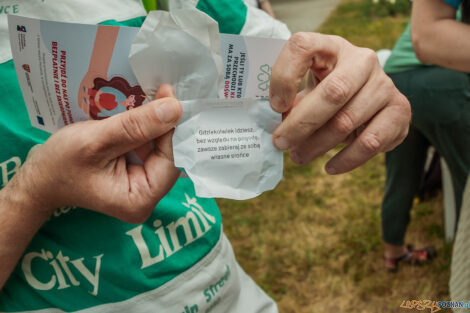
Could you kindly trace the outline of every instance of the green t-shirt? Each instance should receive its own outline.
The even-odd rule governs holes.
[[[413,69],[424,65],[418,59],[415,54],[411,39],[411,24],[409,23],[392,50],[392,53],[386,63],[383,70],[387,73],[394,73],[401,72]]]
[[[384,67],[384,71],[389,74],[411,70],[422,66],[426,66],[426,64],[421,63],[416,56],[412,43],[411,38],[411,23],[409,23],[392,50],[392,54],[387,61]],[[460,0],[445,0],[445,2],[451,5],[457,9],[462,1]],[[457,16],[459,19],[460,12],[457,12]]]

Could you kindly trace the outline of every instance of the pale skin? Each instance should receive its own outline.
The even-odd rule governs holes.
[[[181,115],[182,110],[181,105],[173,96],[172,88],[164,84],[157,93],[157,100],[102,121],[90,121],[73,124],[62,129],[50,137],[43,145],[31,152],[27,160],[19,171],[13,178],[0,192],[0,287],[3,285],[26,247],[36,232],[58,206],[73,205],[89,208],[130,223],[140,223],[146,220],[156,205],[172,187],[180,173],[174,166],[171,143],[172,130]],[[148,155],[142,166],[126,164],[125,153],[150,142],[154,140],[156,148],[154,152]]]
[[[412,14],[412,30],[411,30],[413,46],[419,60],[425,63],[429,63],[456,70],[466,72],[470,72],[470,42],[468,39],[470,35],[470,25],[456,21],[456,9],[442,0],[414,0]]]
[[[172,187],[180,172],[173,165],[171,142],[172,129],[181,115],[181,105],[176,99],[170,98],[173,94],[170,86],[164,85],[159,90],[155,101],[104,120],[83,122],[68,126],[53,135],[26,161],[21,169],[0,193],[0,287],[3,285],[36,231],[57,207],[72,205],[84,207],[133,223],[141,223],[150,215],[156,205]],[[285,119],[274,132],[273,141],[278,148],[285,150],[289,149],[294,160],[300,164],[305,164],[342,142],[347,141],[349,145],[329,161],[326,168],[329,173],[339,174],[352,170],[380,152],[390,150],[406,137],[411,115],[408,101],[397,90],[381,69],[372,51],[354,46],[342,38],[311,33],[295,34],[285,46],[272,70],[271,87],[271,104],[276,111],[284,113]],[[155,140],[156,152],[149,155],[142,166],[126,164],[124,154],[151,141]],[[297,94],[298,86],[309,69],[316,84]]]
[[[283,113],[288,112],[284,121],[274,133],[274,142],[279,148],[289,150],[291,158],[294,162],[303,165],[322,155],[342,142],[349,143],[346,147],[333,157],[326,165],[325,169],[330,174],[340,174],[351,170],[362,164],[378,153],[392,150],[406,137],[411,114],[408,101],[396,88],[390,79],[382,70],[373,51],[353,46],[342,38],[310,33],[301,33],[293,36],[283,49],[272,71],[271,89],[272,106],[274,110]],[[405,247],[398,247],[387,245],[385,253],[386,258],[401,256],[405,253]],[[308,71],[309,81],[307,88],[296,94],[298,86]]]
[[[392,150],[406,137],[411,116],[411,112],[408,100],[398,91],[391,80],[382,70],[374,51],[369,49],[356,47],[341,37],[310,33],[298,33],[293,35],[284,47],[273,67],[270,88],[271,105],[274,110],[285,114],[285,119],[273,134],[274,144],[280,149],[290,151],[291,160],[300,165],[306,164],[335,147],[340,143],[347,142],[347,146],[327,162],[325,169],[330,174],[340,174],[350,171],[364,163],[378,153]],[[303,78],[309,71],[310,83],[306,90],[296,93]]]

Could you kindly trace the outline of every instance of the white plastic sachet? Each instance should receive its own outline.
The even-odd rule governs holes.
[[[281,115],[272,110],[267,99],[216,99],[223,96],[223,68],[220,53],[220,41],[217,23],[204,13],[196,10],[182,10],[171,12],[152,12],[147,18],[135,39],[130,52],[130,63],[140,84],[147,95],[151,97],[162,83],[172,84],[178,99],[182,100],[183,114],[175,130],[173,138],[173,148],[175,165],[184,170],[194,183],[197,196],[204,197],[219,197],[240,200],[252,198],[267,190],[273,189],[282,178],[283,160],[283,153],[275,148],[272,142],[272,133],[281,122]],[[259,75],[255,72],[248,75]]]
[[[258,99],[241,99],[233,100],[211,99],[202,99],[198,100],[183,101],[183,115],[173,137],[175,165],[185,169],[188,175],[194,181],[197,195],[203,197],[220,197],[241,200],[255,197],[267,190],[273,189],[282,178],[283,153],[274,147],[272,141],[272,133],[281,121],[281,116],[272,110],[268,100]]]
[[[147,96],[152,96],[156,93],[157,87],[163,84],[171,84],[175,89],[175,95],[180,100],[185,100],[207,98],[216,98],[222,94],[221,83],[222,61],[220,55],[220,41],[217,22],[201,11],[185,9],[170,13],[163,11],[151,11],[134,40],[129,55],[129,61],[140,85]]]

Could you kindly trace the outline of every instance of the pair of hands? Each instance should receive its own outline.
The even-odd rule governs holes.
[[[403,140],[407,133],[411,115],[409,103],[382,70],[373,51],[356,47],[339,37],[310,33],[299,33],[292,36],[281,52],[272,70],[270,96],[273,109],[284,114],[284,120],[273,134],[273,142],[279,149],[290,150],[291,159],[298,164],[305,164],[343,142],[349,142],[347,146],[327,163],[326,169],[329,174],[338,174],[352,170],[380,152],[391,150]],[[65,127],[53,135],[42,145],[32,151],[24,165],[3,191],[18,192],[18,187],[28,202],[33,203],[44,216],[49,216],[55,208],[67,205],[86,207],[131,223],[139,223],[146,220],[156,205],[172,187],[180,173],[174,166],[171,140],[173,129],[182,114],[181,104],[174,98],[171,86],[165,85],[158,90],[155,100],[143,106],[117,115],[102,121],[87,121]],[[155,143],[155,151],[149,154],[142,166],[127,164],[124,154],[152,141]],[[310,71],[310,85],[298,94],[298,88],[303,78]]]

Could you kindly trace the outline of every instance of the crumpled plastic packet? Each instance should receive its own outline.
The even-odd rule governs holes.
[[[272,133],[281,122],[282,116],[271,109],[268,100],[254,99],[223,99],[223,71],[220,53],[220,40],[217,23],[207,15],[197,10],[182,10],[170,12],[150,12],[136,37],[130,51],[130,63],[136,77],[147,96],[153,96],[160,85],[166,83],[172,84],[177,98],[183,100],[183,115],[176,128],[173,138],[173,145],[175,165],[184,170],[194,183],[197,196],[204,197],[226,198],[240,200],[256,197],[263,192],[274,188],[282,178],[283,162],[283,153],[275,148],[272,142]]]
[[[272,132],[281,123],[282,115],[272,111],[268,99],[201,99],[197,100],[183,101],[183,115],[175,131],[173,138],[173,144],[175,163],[177,167],[183,168],[195,184],[196,194],[201,197],[220,197],[241,200],[252,198],[258,196],[264,191],[273,189],[282,178],[283,153],[274,147],[272,140]]]
[[[224,95],[221,86],[222,60],[220,54],[220,38],[217,22],[201,11],[197,10],[184,9],[170,13],[163,11],[151,11],[136,36],[130,50],[129,59],[132,68],[146,96],[153,97],[158,87],[163,84],[171,84],[175,89],[175,95],[180,100],[185,100],[207,98],[214,98]]]

